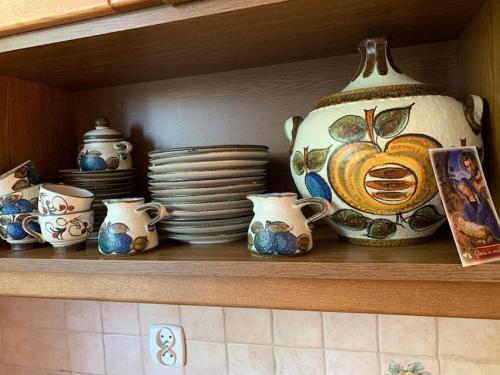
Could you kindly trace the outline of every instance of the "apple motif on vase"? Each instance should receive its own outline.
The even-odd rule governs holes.
[[[480,132],[484,102],[480,97],[471,96],[463,103],[443,93],[438,87],[418,82],[401,73],[390,57],[387,39],[376,38],[363,40],[359,46],[363,60],[352,82],[342,92],[322,98],[305,119],[295,116],[285,122],[285,132],[290,141],[290,165],[295,184],[303,197],[321,197],[332,203],[327,222],[344,238],[354,243],[379,246],[395,246],[419,243],[429,238],[446,219],[430,161],[428,149],[465,145],[475,145],[481,155],[483,144]]]

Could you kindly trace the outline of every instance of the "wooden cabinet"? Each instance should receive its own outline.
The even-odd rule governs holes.
[[[356,45],[361,38],[374,35],[391,35],[395,42],[394,57],[404,72],[417,80],[441,85],[448,96],[476,93],[487,98],[490,116],[485,126],[485,169],[497,209],[500,205],[500,57],[499,52],[500,2],[495,0],[290,0],[209,0],[188,2],[177,7],[154,5],[168,1],[139,0],[67,1],[63,4],[84,4],[99,12],[102,17],[0,38],[0,97],[0,172],[30,157],[40,169],[45,180],[56,180],[58,169],[76,166],[76,145],[98,115],[110,116],[113,127],[121,131],[134,145],[133,157],[143,186],[142,195],[147,195],[148,152],[153,148],[228,143],[268,144],[271,148],[270,185],[275,192],[293,189],[288,163],[287,142],[282,132],[282,123],[289,115],[307,114],[318,98],[344,88],[357,69]],[[409,248],[365,248],[346,244],[316,231],[314,252],[304,257],[273,260],[250,257],[244,243],[200,247],[164,242],[157,251],[135,257],[115,258],[101,256],[93,243],[83,252],[56,254],[48,247],[15,254],[0,246],[0,295],[9,295],[276,308],[492,318],[500,318],[500,262],[463,269],[449,234],[444,229],[439,239]],[[6,2],[5,12],[0,1],[0,20],[11,20],[22,13],[27,22],[42,15],[19,11]],[[67,14],[53,6],[54,14]],[[149,6],[139,11],[126,11]]]
[[[59,25],[87,19],[99,17],[113,14],[117,12],[123,12],[163,4],[163,0],[66,0],[62,1],[54,0],[0,0],[0,36],[7,35]]]

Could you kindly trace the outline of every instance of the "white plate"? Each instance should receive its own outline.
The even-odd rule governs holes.
[[[204,146],[188,147],[172,148],[149,151],[148,156],[152,158],[170,156],[191,154],[195,153],[206,152],[215,152],[234,151],[263,150],[267,151],[269,147],[262,145],[216,145],[212,146]]]
[[[224,179],[238,177],[265,176],[267,169],[265,168],[256,168],[254,169],[215,169],[211,170],[189,171],[168,172],[160,173],[153,172],[148,174],[149,178],[155,181],[182,181],[193,180],[218,179]]]
[[[149,185],[153,187],[173,189],[182,188],[199,188],[226,187],[239,185],[245,183],[259,183],[266,182],[266,175],[260,175],[262,176],[243,177],[224,179],[210,179],[202,180],[180,181],[162,181],[150,180]]]
[[[91,186],[89,185],[104,186],[114,186],[127,185],[136,184],[136,176],[122,180],[106,179],[94,179],[90,178],[80,179],[72,179],[60,178],[65,184],[82,185],[86,185]]]
[[[247,237],[247,232],[245,232],[230,234],[203,236],[176,234],[166,234],[166,237],[176,240],[193,244],[197,244],[201,245],[210,244],[231,242],[239,240]]]
[[[193,195],[184,195],[172,197],[166,197],[159,194],[152,193],[152,198],[156,200],[161,200],[162,203],[167,204],[184,203],[207,202],[218,202],[230,200],[241,200],[246,199],[246,196],[251,193],[231,193],[215,194]],[[264,193],[267,189],[263,189],[257,190],[252,194],[259,194]]]
[[[175,210],[170,212],[169,219],[180,220],[209,220],[219,218],[228,218],[236,216],[248,215],[253,212],[252,208],[247,207],[243,208],[238,208],[218,210],[192,211],[187,211]]]
[[[128,176],[137,174],[135,168],[130,169],[105,170],[103,171],[82,171],[78,169],[71,169],[59,170],[58,172],[60,176],[83,177],[87,177],[89,176],[97,178],[109,178],[121,176]]]
[[[152,194],[156,194],[160,197],[173,197],[181,195],[193,195],[214,194],[218,194],[240,192],[252,192],[258,190],[266,189],[267,187],[266,182],[261,182],[259,183],[242,184],[231,186],[210,187],[190,188],[176,188],[154,187],[150,187],[149,190]]]
[[[187,162],[179,163],[167,163],[159,165],[155,164],[149,167],[150,171],[159,173],[163,172],[186,171],[196,171],[210,169],[249,168],[260,168],[268,164],[269,160],[215,160],[213,161]]]
[[[247,223],[227,225],[223,226],[193,227],[165,226],[157,226],[159,231],[164,231],[169,233],[182,234],[196,234],[200,235],[219,234],[224,234],[228,232],[235,231],[247,230],[250,222]]]
[[[161,154],[150,156],[150,162],[155,165],[166,163],[173,163],[192,162],[216,160],[225,160],[248,159],[268,159],[270,154],[268,150],[258,149],[253,150],[236,150],[214,151],[201,151],[188,154],[167,155]]]
[[[244,223],[248,225],[251,221],[254,215],[247,215],[245,216],[237,217],[233,217],[226,219],[197,220],[171,220],[168,218],[163,220],[156,225],[159,227],[167,227],[176,226],[187,227],[185,226],[194,227],[220,226],[235,224],[242,224]]]
[[[168,211],[177,210],[187,211],[192,212],[204,211],[209,210],[213,211],[216,210],[220,210],[242,208],[249,208],[253,207],[253,203],[249,200],[245,199],[241,200],[228,201],[214,202],[207,202],[185,203],[167,203],[162,199],[156,199],[152,201],[163,204],[166,207]]]

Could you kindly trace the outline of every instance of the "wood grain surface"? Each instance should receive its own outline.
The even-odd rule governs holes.
[[[288,142],[283,131],[283,122],[292,115],[306,116],[319,98],[340,90],[351,80],[357,69],[360,59],[357,54],[340,56],[236,71],[91,90],[86,90],[74,93],[74,102],[79,140],[87,130],[91,129],[97,116],[104,115],[110,118],[112,127],[119,129],[134,145],[133,157],[143,188],[143,195],[147,192],[147,152],[158,148],[233,143],[265,144],[269,146],[271,151],[270,178],[272,191],[293,191],[294,187],[289,170]],[[442,85],[450,95],[457,95],[457,46],[455,42],[442,42],[394,49],[393,54],[398,66],[411,77],[424,82]]]
[[[456,39],[472,17],[479,9],[483,1],[455,0],[378,0],[372,1],[356,0],[301,0],[289,1],[263,0],[241,1],[205,0],[183,3],[175,7],[160,7],[127,15],[107,17],[64,27],[0,40],[0,73],[74,89],[106,86],[246,68],[351,53],[362,38],[375,35],[389,35],[395,37],[399,46]]]
[[[15,296],[156,303],[221,306],[349,312],[479,318],[500,319],[500,293],[497,283],[439,282],[412,282],[388,281],[274,278],[222,277],[203,277],[183,276],[94,274],[35,272],[9,272],[5,271],[0,273],[0,296]]]
[[[0,139],[2,147],[0,154],[0,173],[4,172],[27,160],[31,159],[39,171],[43,181],[56,181],[58,169],[76,165],[77,148],[76,135],[70,96],[67,91],[29,82],[7,77],[0,77]]]
[[[483,131],[483,137],[485,144],[485,169],[491,194],[497,208],[500,208],[500,155],[499,151],[500,141],[500,18],[500,1],[489,0],[472,21],[459,39],[459,88],[461,96],[465,96],[469,94],[478,94],[487,100],[487,106]]]
[[[333,237],[327,227],[315,232],[315,242],[314,251],[302,257],[283,257],[272,259],[253,256],[247,249],[245,241],[208,246],[195,246],[172,241],[163,242],[159,248],[152,252],[129,257],[106,256],[99,253],[95,242],[89,241],[85,251],[69,253],[56,253],[53,248],[47,247],[19,252],[12,252],[6,249],[0,251],[0,271],[77,273],[96,274],[137,275],[151,276],[156,275],[175,276],[275,278],[396,281],[461,282],[483,282],[500,283],[500,262],[489,263],[478,267],[463,268],[451,238],[445,234],[438,239],[408,248],[366,247],[348,244]]]
[[[152,6],[155,6],[165,4],[160,0],[108,0],[110,5],[113,10],[120,12],[135,10]]]
[[[62,1],[46,0],[0,0],[0,36],[32,30],[76,21],[105,15],[114,13],[107,0],[66,0]]]
[[[98,253],[95,243],[89,242],[86,251],[68,253],[57,253],[49,247],[19,252],[0,250],[0,295],[158,303],[354,312],[488,318],[500,319],[500,262],[491,263],[465,269],[461,267],[458,256],[450,238],[445,235],[436,240],[409,248],[383,248],[361,247],[341,242],[321,230],[315,232],[315,247],[311,253],[300,257],[283,257],[275,260],[253,256],[247,251],[245,242],[206,246],[194,246],[173,242],[164,242],[155,251],[137,256],[125,257],[102,256]]]

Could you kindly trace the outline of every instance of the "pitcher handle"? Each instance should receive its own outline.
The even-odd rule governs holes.
[[[25,217],[22,222],[22,227],[24,231],[33,237],[37,239],[40,243],[44,243],[43,237],[42,234],[35,231],[31,228],[29,226],[30,223],[34,221],[38,222],[38,216],[36,215],[30,215],[26,217]]]
[[[294,202],[294,206],[300,209],[308,205],[319,205],[322,207],[322,211],[315,214],[306,220],[306,224],[309,226],[310,224],[319,220],[325,217],[329,213],[330,209],[330,203],[326,199],[315,197],[311,198],[306,198],[298,200]]]
[[[126,141],[119,141],[114,144],[114,148],[118,151],[119,154],[121,159],[126,159],[127,155],[133,150],[133,147],[131,143]]]
[[[157,223],[169,214],[166,209],[162,204],[152,202],[150,203],[146,203],[139,206],[135,208],[135,212],[154,211],[157,213],[152,217],[148,214],[151,220],[145,225],[149,231],[153,231],[155,227],[156,222]]]

